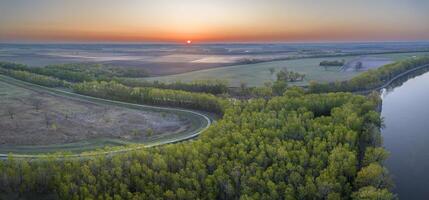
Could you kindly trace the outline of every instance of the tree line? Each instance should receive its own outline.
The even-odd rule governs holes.
[[[331,66],[343,66],[345,64],[345,60],[335,60],[331,61],[327,60],[325,61],[321,61],[319,65],[320,66],[324,67]]]
[[[178,81],[169,83],[154,81],[153,82],[141,80],[131,79],[132,78],[138,78],[150,76],[145,70],[126,67],[116,67],[99,64],[82,63],[78,63],[54,65],[50,65],[43,67],[31,67],[21,64],[5,62],[0,62],[0,69],[5,70],[15,70],[24,71],[40,75],[52,77],[72,83],[79,83],[87,81],[111,81],[113,80],[125,85],[132,87],[147,87],[163,89],[181,90],[185,91],[207,93],[218,95],[219,94],[227,93],[228,91],[227,83],[225,81],[217,80],[209,81],[211,80],[204,80],[188,82],[182,82]]]
[[[5,62],[1,62],[0,67],[4,69],[24,71],[36,74],[54,77],[60,79],[71,82],[79,82],[95,80],[96,79],[95,75],[77,64],[55,65],[51,65],[43,67],[28,67],[27,65]]]
[[[206,111],[221,114],[222,112],[222,101],[227,101],[210,94],[189,92],[178,90],[161,89],[144,87],[129,87],[114,81],[93,81],[91,82],[86,82],[74,84],[72,88],[77,93],[102,98],[134,103],[145,104],[168,106],[175,107],[181,107]]]
[[[391,64],[385,65],[379,68],[366,71],[357,76],[356,76],[349,80],[345,81],[340,81],[328,83],[319,83],[312,81],[309,86],[309,92],[313,93],[336,92],[346,91],[349,92],[353,92],[373,89],[381,86],[396,76],[407,71],[424,65],[429,64],[429,56],[421,56],[423,57],[412,58],[396,62]]]
[[[374,110],[378,102],[378,98],[358,96],[347,93],[307,94],[296,88],[287,91],[283,96],[273,98],[269,100],[255,99],[248,101],[239,101],[225,105],[225,115],[195,141],[169,145],[105,157],[104,156],[81,160],[62,160],[53,156],[44,160],[30,161],[11,158],[0,163],[0,193],[41,195],[50,194],[59,199],[252,199],[371,199],[390,200],[396,197],[388,191],[391,186],[387,171],[381,164],[388,154],[380,147],[380,131],[381,121],[378,113]]]
[[[106,99],[110,99],[127,102],[142,104],[158,105],[163,106],[179,107],[200,110],[222,114],[222,105],[225,99],[210,94],[204,93],[190,92],[179,90],[165,89],[161,89],[149,87],[130,87],[119,83],[115,81],[96,81],[76,83],[72,83],[55,78],[50,76],[42,75],[25,71],[0,68],[0,73],[17,79],[36,84],[49,87],[67,87],[73,89],[73,91],[77,93]]]
[[[98,80],[106,80],[111,79],[115,77],[145,77],[149,74],[143,69],[138,69],[123,67],[110,66],[101,64],[83,63],[58,64],[54,65],[49,65],[42,67],[29,67],[25,65],[21,64],[12,63],[6,62],[0,62],[0,67],[5,69],[26,71],[42,75],[50,76],[67,81],[72,82],[78,82]]]
[[[216,80],[200,80],[188,82],[183,82],[179,81],[171,82],[149,81],[130,79],[119,78],[114,80],[127,86],[134,87],[150,87],[164,89],[180,90],[192,92],[208,93],[216,95],[219,94],[223,94],[228,92],[228,87],[226,81]]]
[[[2,74],[21,80],[48,87],[68,87],[70,84],[67,82],[53,77],[31,73],[26,71],[18,70],[9,70],[1,68],[0,69],[0,74]]]

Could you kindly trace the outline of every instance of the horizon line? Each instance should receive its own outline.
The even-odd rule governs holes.
[[[202,41],[200,42],[196,41],[192,41],[192,45],[191,43],[190,46],[194,45],[215,44],[350,44],[357,43],[355,44],[361,43],[359,44],[366,43],[429,43],[429,39],[425,39],[423,40],[366,40],[358,41],[354,40],[330,41]],[[186,44],[186,41],[181,42],[177,41],[129,41],[131,42],[123,41],[0,41],[0,44],[3,45],[12,44],[10,45],[29,44],[38,45],[45,44],[128,44],[132,45],[132,44],[136,45],[141,44],[141,45],[146,44]]]

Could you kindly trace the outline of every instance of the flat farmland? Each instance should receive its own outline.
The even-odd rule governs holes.
[[[249,86],[262,86],[266,82],[275,81],[275,73],[271,74],[269,69],[273,68],[277,71],[286,67],[289,70],[305,74],[306,75],[304,81],[293,83],[295,85],[307,85],[312,80],[320,82],[326,82],[347,80],[365,71],[363,70],[358,71],[350,70],[345,71],[338,67],[330,67],[326,69],[319,66],[319,62],[326,60],[345,60],[346,62],[354,60],[361,56],[340,56],[336,57],[312,58],[267,62],[253,64],[237,65],[226,67],[202,70],[191,72],[173,75],[144,78],[140,80],[148,80],[152,81],[156,80],[165,82],[180,81],[185,81],[215,79],[226,80],[231,86],[236,87],[245,82]],[[368,58],[375,57],[384,59],[392,62],[414,56],[423,55],[427,55],[427,52],[418,52],[416,53],[395,53],[391,54],[369,55],[364,57]]]

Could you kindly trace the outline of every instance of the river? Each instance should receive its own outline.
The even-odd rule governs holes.
[[[402,79],[393,84],[382,93],[383,102],[382,107],[382,116],[384,120],[385,127],[382,131],[385,147],[390,153],[390,157],[386,160],[385,165],[389,170],[395,184],[394,192],[398,194],[400,199],[429,199],[429,163],[429,74],[426,70]]]

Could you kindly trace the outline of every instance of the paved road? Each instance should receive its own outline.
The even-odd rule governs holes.
[[[42,86],[22,81],[8,77],[0,74],[0,81],[26,88],[30,87],[32,89],[46,92],[53,95],[76,100],[97,103],[111,104],[121,106],[127,107],[131,107],[155,110],[181,112],[191,114],[195,116],[200,118],[203,122],[200,127],[193,131],[187,134],[179,136],[180,137],[166,139],[148,144],[143,145],[143,144],[132,146],[134,147],[124,147],[117,150],[99,152],[80,154],[63,155],[64,158],[81,158],[105,155],[111,155],[135,150],[167,144],[179,142],[187,140],[194,138],[203,132],[208,129],[211,124],[211,120],[206,114],[191,110],[175,108],[163,107],[135,104],[123,102],[104,99],[83,95],[78,94],[71,92]],[[46,155],[37,155],[15,154],[11,154],[15,158],[37,159],[38,158],[46,157]],[[8,154],[0,154],[0,159],[7,159]]]

